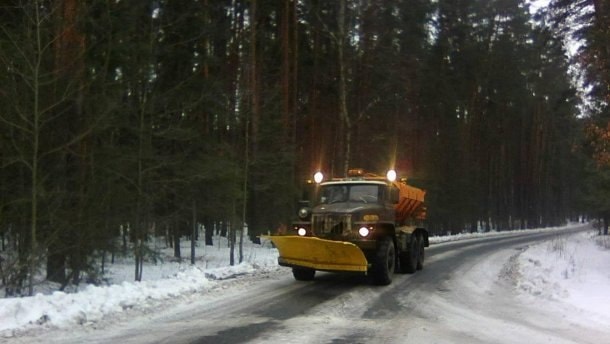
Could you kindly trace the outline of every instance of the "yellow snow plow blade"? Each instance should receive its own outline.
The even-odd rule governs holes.
[[[279,252],[278,263],[283,266],[300,267],[312,268],[316,270],[365,272],[367,271],[368,263],[361,249],[352,243],[347,242],[326,240],[315,237],[287,236],[265,236],[274,243]]]

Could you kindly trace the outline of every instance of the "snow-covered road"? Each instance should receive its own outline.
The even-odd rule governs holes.
[[[415,320],[421,323],[408,332],[408,338],[417,343],[443,342],[464,343],[610,343],[610,322],[600,322],[592,321],[602,315],[595,311],[597,305],[575,305],[564,301],[566,290],[554,292],[548,289],[554,287],[559,291],[568,282],[559,275],[554,278],[549,275],[549,271],[562,269],[564,265],[563,257],[553,247],[557,241],[564,242],[567,250],[572,250],[573,256],[564,258],[582,260],[581,273],[590,273],[584,265],[590,254],[599,251],[591,241],[588,234],[546,236],[542,242],[532,242],[526,237],[487,241],[479,248],[472,246],[447,253],[460,262],[445,280],[441,280],[434,293],[421,294],[426,306],[418,308],[418,315]],[[546,283],[528,289],[523,286],[545,279]],[[530,251],[535,251],[536,263],[532,265]],[[605,295],[606,305],[610,305],[610,297]]]
[[[481,238],[434,244],[429,248],[425,269],[413,275],[396,275],[393,283],[386,287],[371,286],[360,276],[319,273],[314,282],[300,283],[293,280],[289,270],[280,268],[243,267],[232,268],[237,278],[211,282],[210,277],[229,273],[226,269],[209,270],[201,278],[191,274],[191,290],[180,289],[182,274],[150,284],[160,297],[142,285],[140,303],[120,302],[96,290],[84,290],[80,299],[62,294],[63,310],[70,312],[70,303],[94,302],[85,300],[87,293],[107,298],[107,303],[121,309],[97,318],[80,308],[82,322],[70,325],[56,321],[62,316],[48,312],[41,325],[31,324],[0,332],[0,342],[23,343],[45,342],[52,343],[246,343],[365,343],[372,342],[395,343],[413,342],[420,343],[610,343],[610,297],[606,287],[610,284],[610,251],[595,244],[592,231],[583,231],[578,226],[570,228],[487,236]],[[40,296],[30,299],[31,312],[35,311],[37,303],[59,302],[57,296]],[[16,313],[3,307],[0,312],[0,326],[12,316]],[[133,284],[125,283],[114,292],[129,291]],[[14,307],[13,303],[0,299],[0,306]],[[28,299],[20,299],[22,309],[28,308]]]

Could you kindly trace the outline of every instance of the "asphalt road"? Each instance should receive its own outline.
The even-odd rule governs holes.
[[[571,233],[580,229],[562,231],[511,235],[433,245],[427,249],[424,269],[414,274],[396,274],[390,286],[373,286],[362,276],[318,272],[313,282],[299,282],[294,280],[289,269],[260,278],[237,282],[226,288],[237,288],[239,292],[194,296],[166,309],[161,307],[154,312],[129,319],[129,315],[113,324],[79,333],[54,336],[48,342],[63,343],[181,343],[333,343],[523,343],[535,338],[555,343],[597,343],[600,335],[594,329],[571,323],[555,312],[531,308],[514,298],[511,282],[511,260],[528,245]]]

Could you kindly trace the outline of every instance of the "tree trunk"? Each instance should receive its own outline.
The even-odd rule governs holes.
[[[235,228],[234,223],[231,223],[229,227],[229,233],[228,237],[230,252],[230,265],[233,266],[235,265],[234,251],[235,249],[235,236],[236,238],[235,232]]]
[[[281,22],[281,48],[282,52],[281,75],[282,111],[282,121],[284,132],[284,139],[289,143],[293,142],[295,114],[296,110],[296,82],[297,78],[296,47],[296,2],[293,0],[287,0],[283,2]]]
[[[249,120],[250,119],[246,118],[245,131],[244,157],[243,180],[242,190],[243,200],[241,212],[241,229],[240,233],[239,260],[241,264],[243,257],[243,237],[244,225],[246,222],[248,199],[248,184],[249,162],[250,164],[249,157]]]
[[[180,236],[181,232],[179,227],[180,226],[175,223],[174,224],[173,233],[174,253],[174,257],[180,260],[181,258]]]
[[[135,267],[134,274],[134,280],[137,281],[141,281],[141,270],[140,268],[141,260],[139,259],[140,255],[138,251],[140,250],[140,244],[139,240],[135,240],[137,241],[134,241],[134,260],[135,264],[134,269]]]
[[[198,230],[197,217],[197,213],[196,202],[194,198],[193,197],[192,206],[192,225],[191,246],[191,264],[195,264],[195,250],[196,246],[195,244],[197,239],[198,233],[197,228]]]
[[[258,61],[259,61],[259,52],[257,47],[258,43],[257,37],[258,19],[257,8],[258,10],[257,0],[251,0],[251,29],[250,52],[250,80],[251,104],[252,144],[253,155],[256,155],[256,145],[258,142],[258,137],[261,109],[260,68]]]
[[[242,263],[243,261],[243,247],[244,229],[244,222],[241,222],[241,227],[239,233],[239,263]]]
[[[66,279],[66,267],[65,260],[66,256],[62,253],[57,251],[56,245],[50,245],[48,249],[49,252],[47,256],[47,268],[46,270],[47,280],[61,284],[65,283]]]
[[[220,236],[225,237],[227,237],[228,233],[228,225],[227,220],[223,220],[220,225],[221,226],[220,235]]]
[[[122,241],[122,249],[123,255],[126,255],[127,253],[128,234],[129,230],[128,231],[129,225],[121,225]]]
[[[204,232],[205,239],[205,245],[208,246],[213,246],[213,244],[214,222],[207,218],[204,218],[204,224],[203,222],[205,233]]]
[[[102,250],[101,255],[101,274],[104,275],[105,273],[106,254],[106,250]]]
[[[41,123],[40,102],[40,79],[43,50],[41,32],[41,27],[42,20],[40,16],[40,6],[35,5],[36,42],[37,62],[34,66],[33,71],[33,97],[32,140],[31,167],[31,201],[30,242],[30,257],[28,263],[29,270],[28,287],[28,294],[33,297],[33,277],[36,271],[36,266],[37,262],[34,258],[37,253],[38,207],[39,165],[40,136],[41,132],[40,127]]]
[[[341,0],[339,5],[338,22],[338,30],[336,43],[337,45],[339,72],[339,111],[341,120],[344,125],[345,135],[343,163],[343,169],[342,173],[346,176],[350,165],[351,147],[351,131],[352,125],[347,106],[347,69],[345,57],[345,43],[346,39],[345,24],[345,16],[346,4],[345,0]]]
[[[258,48],[260,43],[258,36],[259,25],[258,0],[252,0],[250,8],[251,15],[250,50],[250,66],[249,81],[251,116],[249,120],[250,128],[249,144],[250,156],[250,161],[256,161],[258,154],[260,124],[262,113],[262,65],[261,60],[262,50]],[[254,243],[258,240],[257,235],[260,228],[258,217],[255,205],[260,204],[257,200],[257,193],[250,191],[248,194],[248,201],[251,211],[249,218],[251,231],[249,234]],[[250,174],[246,177],[250,178]]]

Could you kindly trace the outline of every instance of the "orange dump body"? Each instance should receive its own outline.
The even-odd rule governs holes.
[[[425,191],[415,187],[407,185],[405,182],[396,181],[392,183],[399,189],[399,201],[395,208],[396,210],[396,222],[399,224],[405,224],[409,219],[422,220],[426,219],[426,208],[424,205]]]

